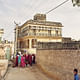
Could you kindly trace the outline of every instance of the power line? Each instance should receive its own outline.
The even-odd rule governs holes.
[[[45,14],[47,14],[56,9],[64,4],[70,0],[67,0],[63,2],[57,6],[46,12]]]

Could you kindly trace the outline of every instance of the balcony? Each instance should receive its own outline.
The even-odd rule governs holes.
[[[63,35],[61,34],[53,34],[41,33],[27,33],[23,34],[19,34],[18,38],[19,37],[28,36],[36,36],[49,37],[61,37]]]

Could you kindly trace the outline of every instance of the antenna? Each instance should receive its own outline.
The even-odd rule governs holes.
[[[16,25],[22,24],[19,22],[18,24],[15,20],[14,23]]]
[[[17,25],[19,24],[14,21],[14,24]]]

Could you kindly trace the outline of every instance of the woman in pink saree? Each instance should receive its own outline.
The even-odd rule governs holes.
[[[25,61],[25,56],[21,56],[21,67],[25,67],[26,66]]]

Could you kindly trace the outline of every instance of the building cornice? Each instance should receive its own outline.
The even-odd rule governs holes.
[[[42,21],[32,20],[28,20],[28,21],[23,24],[24,25],[19,26],[20,28],[24,27],[24,26],[29,24],[36,25],[41,25],[50,26],[54,27],[55,26],[59,27],[63,27],[63,25],[61,23],[57,22],[46,21]]]

